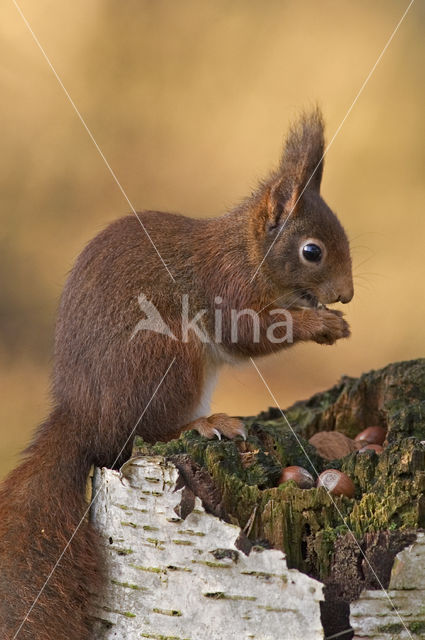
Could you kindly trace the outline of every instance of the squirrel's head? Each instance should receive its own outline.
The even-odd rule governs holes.
[[[317,109],[308,115],[304,115],[288,134],[279,168],[261,187],[257,195],[255,222],[258,252],[264,260],[265,271],[288,306],[313,306],[330,304],[339,301],[347,304],[353,297],[353,284],[349,243],[342,225],[320,195],[320,185],[322,176],[324,147],[323,122],[321,112]]]

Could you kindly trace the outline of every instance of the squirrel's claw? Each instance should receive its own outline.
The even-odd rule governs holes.
[[[208,417],[203,417],[198,419],[191,423],[189,428],[192,428],[198,431],[201,435],[210,439],[217,437],[220,441],[224,435],[224,437],[231,439],[239,435],[243,438],[246,439],[245,429],[242,421],[238,418],[229,417],[228,414],[220,413],[218,414],[214,414]]]
[[[242,427],[238,432],[238,433],[243,439],[245,442],[247,439],[247,435],[246,435],[244,427]]]

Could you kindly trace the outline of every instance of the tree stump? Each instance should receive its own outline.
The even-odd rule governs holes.
[[[104,601],[96,602],[97,638],[226,638],[323,638],[318,616],[322,582],[325,600],[320,607],[325,636],[345,640],[354,637],[349,618],[351,602],[366,603],[364,592],[389,588],[394,557],[417,539],[417,531],[425,526],[425,359],[388,365],[357,378],[344,377],[336,386],[284,411],[290,427],[279,409],[273,407],[257,416],[244,419],[248,435],[247,440],[209,441],[190,431],[177,440],[150,446],[136,438],[134,453],[137,457],[124,465],[121,480],[116,471],[95,472],[95,492],[101,489],[91,514],[103,536],[109,564],[109,588]],[[387,428],[387,443],[380,456],[371,450],[361,454],[355,451],[333,462],[322,458],[308,441],[316,432],[336,430],[352,438],[371,424]],[[355,497],[330,496],[324,488],[300,489],[292,481],[279,485],[281,468],[299,464],[315,477],[328,467],[341,470],[355,482]],[[416,634],[425,627],[425,610],[417,611],[417,599],[412,601],[411,620]]]

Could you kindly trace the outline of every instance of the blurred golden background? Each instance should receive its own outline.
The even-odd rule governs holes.
[[[239,201],[277,162],[286,129],[299,110],[318,101],[326,115],[328,140],[332,137],[406,7],[408,0],[332,1],[188,0],[101,0],[65,2],[21,0],[21,8],[136,209],[153,208],[182,212],[192,216],[215,216]],[[84,244],[110,221],[130,209],[11,1],[0,7],[1,92],[0,119],[2,131],[0,257],[2,283],[0,304],[1,354],[0,476],[16,464],[19,450],[29,441],[32,430],[48,411],[48,391],[55,309],[68,270]],[[343,374],[356,375],[389,362],[424,355],[424,142],[424,48],[425,5],[415,2],[327,155],[322,193],[337,212],[352,241],[356,290],[354,300],[346,309],[353,337],[332,348],[309,344],[260,362],[261,369],[282,408],[332,384]],[[222,372],[212,409],[247,416],[273,403],[252,365]]]

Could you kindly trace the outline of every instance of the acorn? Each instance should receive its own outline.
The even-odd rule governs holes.
[[[363,430],[363,431],[356,435],[355,441],[364,441],[370,444],[376,444],[381,445],[384,443],[386,436],[387,431],[383,427],[377,426],[370,426]]]
[[[383,452],[383,448],[381,445],[377,444],[368,443],[360,449],[359,450],[359,454],[368,450],[371,450],[375,451],[378,455],[382,453]]]
[[[355,486],[351,479],[344,473],[335,469],[328,469],[321,473],[318,479],[317,485],[318,487],[323,486],[332,494],[337,496],[344,495],[350,498],[353,498],[355,493]]]
[[[288,466],[282,470],[279,480],[279,484],[283,483],[287,481],[291,480],[295,482],[299,488],[304,489],[309,489],[315,486],[315,482],[313,477],[307,470],[302,467],[298,466]]]

